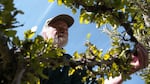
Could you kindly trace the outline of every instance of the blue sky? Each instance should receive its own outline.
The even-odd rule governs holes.
[[[46,19],[53,17],[60,14],[68,14],[74,18],[75,19],[75,23],[73,25],[69,30],[69,40],[68,44],[64,47],[66,49],[67,53],[71,54],[71,55],[76,51],[80,52],[84,52],[86,48],[84,45],[87,39],[86,37],[89,32],[91,35],[90,42],[91,42],[96,45],[99,49],[103,49],[104,52],[109,49],[111,44],[110,45],[110,40],[108,36],[99,29],[97,29],[95,24],[80,24],[79,21],[79,10],[76,14],[72,14],[71,9],[67,8],[66,7],[62,5],[63,6],[58,6],[57,3],[49,3],[48,0],[14,0],[15,6],[19,9],[23,11],[24,11],[24,15],[19,15],[18,14],[17,19],[19,22],[24,24],[24,26],[17,29],[18,31],[17,35],[22,39],[24,38],[24,31],[28,29],[30,29],[35,26],[39,27],[38,28],[36,34],[40,34],[40,32],[42,29],[43,24],[44,24]],[[123,83],[124,84],[144,84],[144,82],[139,76],[133,75],[132,76],[132,80],[129,80]]]

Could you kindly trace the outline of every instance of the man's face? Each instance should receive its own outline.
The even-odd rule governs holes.
[[[54,23],[49,25],[49,27],[52,27],[53,29],[52,34],[53,32],[52,37],[54,40],[54,44],[57,44],[59,46],[57,47],[62,47],[66,45],[68,41],[68,24],[67,26],[66,22],[62,21],[57,21]]]

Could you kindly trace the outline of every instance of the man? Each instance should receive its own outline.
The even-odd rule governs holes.
[[[42,35],[45,40],[47,40],[52,38],[54,41],[53,43],[57,45],[57,46],[61,48],[65,46],[67,44],[68,40],[68,28],[70,28],[74,22],[74,20],[71,16],[64,14],[62,14],[47,20],[44,26],[42,31]],[[47,79],[41,79],[41,84],[82,84],[81,78],[85,76],[85,71],[76,71],[74,75],[70,76],[70,77],[68,76],[69,66],[63,66],[65,67],[60,67],[55,70],[54,70],[47,68],[44,70],[44,74],[48,76],[49,77],[48,81]],[[147,53],[145,49],[142,45],[138,43],[136,46],[137,51],[136,55],[135,52],[132,56],[132,60],[131,65],[133,65],[133,68],[131,70],[131,74],[147,66],[148,62],[147,61],[148,58]],[[109,80],[105,80],[105,84],[121,84],[122,82],[123,81],[121,76],[117,76],[119,77],[111,78]],[[67,59],[71,58],[71,56],[67,54],[64,54],[64,55]]]
[[[65,14],[60,14],[62,15],[59,15],[53,18],[51,18],[46,21],[42,31],[42,35],[45,40],[52,39],[53,39],[53,43],[56,45],[60,48],[64,47],[67,44],[68,40],[68,30],[72,25],[74,23],[74,19],[70,16]],[[68,66],[62,66],[64,67],[59,67],[54,70],[51,69],[53,68],[45,68],[43,72],[44,74],[48,76],[48,79],[45,79],[41,78],[40,80],[40,84],[81,84],[82,82],[81,83],[81,78],[80,78],[82,74],[79,74],[77,70],[76,72],[77,73],[71,76],[68,76],[69,70],[70,67]],[[70,59],[72,57],[68,54],[63,54],[63,55],[66,59]]]
[[[51,38],[54,40],[54,44],[59,45],[57,46],[61,48],[63,47],[67,44],[68,40],[68,28],[71,27],[74,22],[74,20],[71,16],[64,14],[60,14],[62,15],[59,15],[53,18],[48,19],[45,24],[42,31],[42,35],[45,40],[47,40]]]

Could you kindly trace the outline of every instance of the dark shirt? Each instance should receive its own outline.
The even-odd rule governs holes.
[[[80,69],[75,71],[73,75],[69,76],[68,74],[69,72],[70,66],[65,66],[63,67],[59,67],[54,70],[53,70],[50,68],[48,68],[44,69],[43,73],[47,76],[48,76],[48,79],[41,78],[40,80],[40,84],[84,84],[81,82],[83,75],[84,77],[85,71],[81,70]],[[64,54],[64,56],[68,59],[72,58],[71,57],[69,54]]]

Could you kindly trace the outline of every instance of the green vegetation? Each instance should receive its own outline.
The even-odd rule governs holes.
[[[80,20],[79,18],[80,23],[86,24],[95,23],[97,28],[105,24],[111,24],[112,29],[105,28],[105,32],[110,36],[112,43],[112,47],[104,54],[101,49],[99,49],[93,44],[89,42],[86,42],[85,45],[87,48],[85,52],[81,53],[75,52],[72,58],[68,60],[63,57],[63,53],[65,53],[65,50],[57,48],[52,44],[53,40],[46,41],[40,36],[32,38],[35,32],[28,30],[25,32],[25,36],[24,40],[20,40],[18,36],[15,35],[17,31],[13,28],[24,26],[16,20],[15,16],[19,14],[23,14],[23,12],[14,7],[13,0],[0,0],[0,66],[1,64],[0,71],[0,84],[32,84],[39,83],[39,76],[44,78],[48,78],[42,72],[44,68],[48,67],[52,67],[54,70],[58,67],[66,66],[70,66],[68,77],[74,76],[77,72],[82,73],[83,70],[85,73],[80,75],[79,77],[83,83],[94,83],[103,84],[105,78],[118,76],[120,73],[124,75],[124,80],[129,79],[128,74],[130,70],[131,65],[130,64],[131,58],[130,53],[135,51],[130,47],[135,47],[129,43],[134,43],[141,42],[148,50],[150,53],[150,19],[150,0],[57,0],[59,6],[64,5],[71,9],[73,14],[76,14],[77,11],[80,11]],[[145,80],[146,84],[150,84],[150,65],[149,67],[140,72],[141,77]],[[120,28],[121,26],[124,30],[124,32],[118,32],[118,28]],[[50,0],[49,0],[50,3],[56,0]],[[88,33],[87,37],[90,38],[90,36]]]

